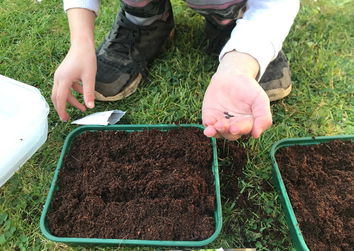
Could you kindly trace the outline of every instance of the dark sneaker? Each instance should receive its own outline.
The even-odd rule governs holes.
[[[143,76],[146,72],[146,67],[160,51],[166,40],[173,34],[174,26],[174,20],[171,6],[169,6],[169,11],[162,18],[147,26],[139,26],[132,23],[126,18],[124,11],[119,12],[109,35],[97,50],[97,70],[95,90],[96,90],[96,99],[102,101],[116,101],[124,98],[135,92]]]
[[[278,55],[268,66],[265,71],[265,72],[259,82],[261,86],[265,91],[269,97],[270,101],[275,101],[283,98],[289,95],[292,89],[291,74],[288,62],[286,57],[281,50]]]
[[[234,21],[226,25],[222,25],[218,24],[214,21],[208,18],[205,18],[205,30],[208,42],[207,50],[207,54],[208,53],[214,56],[218,56],[226,43],[229,40],[231,32],[237,23]]]

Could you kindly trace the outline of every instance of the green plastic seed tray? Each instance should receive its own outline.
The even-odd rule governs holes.
[[[281,175],[275,156],[276,152],[281,148],[296,145],[310,145],[322,143],[331,141],[336,140],[350,140],[354,141],[354,135],[340,135],[336,136],[325,136],[315,137],[293,138],[289,138],[278,141],[275,143],[273,145],[270,152],[270,156],[272,161],[272,173],[275,186],[279,194],[284,213],[285,214],[287,223],[289,227],[292,240],[296,250],[309,251],[309,249],[306,244],[300,229],[294,212],[284,184]]]
[[[40,220],[40,228],[44,236],[48,239],[56,242],[60,242],[72,245],[109,246],[122,245],[155,246],[195,247],[207,245],[216,239],[220,232],[222,227],[222,215],[221,204],[220,187],[218,170],[217,153],[216,140],[213,138],[210,139],[210,145],[212,149],[213,158],[211,166],[214,178],[215,196],[215,211],[214,213],[215,229],[214,233],[207,239],[196,241],[180,241],[158,240],[119,239],[86,238],[61,237],[55,236],[50,232],[47,226],[46,217],[47,214],[50,209],[50,205],[53,198],[54,191],[58,188],[57,182],[60,169],[63,163],[65,153],[67,152],[74,138],[80,134],[89,131],[108,131],[106,130],[132,132],[141,131],[153,129],[157,129],[161,131],[165,131],[176,128],[182,127],[189,128],[191,127],[198,128],[202,131],[204,127],[200,125],[194,124],[168,125],[161,124],[157,125],[122,125],[100,126],[82,126],[75,129],[66,137],[62,151],[59,159],[45,204],[43,208]]]

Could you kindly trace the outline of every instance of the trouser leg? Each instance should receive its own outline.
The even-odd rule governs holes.
[[[225,25],[230,23],[241,17],[244,11],[247,0],[190,0],[186,0],[187,5],[194,10],[204,16],[210,21],[220,25]]]
[[[236,24],[236,19],[241,18],[245,10],[247,0],[185,0],[188,6],[197,12],[205,17],[205,32],[207,37],[208,43],[207,48],[207,52],[213,55],[217,56],[220,52],[230,37],[231,32]]]
[[[165,12],[167,4],[166,4],[168,0],[121,0],[121,6],[122,10],[123,10],[134,16],[144,18],[152,17],[157,15],[161,15]]]

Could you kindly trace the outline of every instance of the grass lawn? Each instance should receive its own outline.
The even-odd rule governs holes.
[[[247,148],[247,166],[238,172],[239,177],[225,176],[224,180],[236,180],[232,185],[248,202],[241,206],[237,202],[238,194],[230,198],[223,193],[223,230],[219,237],[208,247],[216,248],[256,247],[260,250],[292,250],[291,242],[277,195],[274,190],[271,174],[271,164],[268,154],[272,143],[286,137],[296,137],[347,134],[354,134],[354,78],[354,33],[353,10],[349,0],[303,0],[300,12],[284,45],[284,50],[288,56],[291,64],[293,83],[293,90],[289,97],[272,104],[274,124],[259,140],[251,139],[233,143],[221,142],[220,167],[238,169],[230,161],[228,149],[233,145]],[[66,18],[60,0],[53,1],[45,0],[39,3],[34,0],[0,0],[0,74],[29,84],[39,88],[51,107],[49,118],[49,133],[47,142],[0,190],[0,250],[75,250],[73,248],[46,240],[39,231],[39,218],[65,137],[76,126],[60,122],[50,101],[50,96],[54,71],[65,55],[69,45],[69,36]],[[217,67],[217,61],[204,53],[203,19],[185,6],[182,0],[173,0],[177,30],[176,37],[153,64],[149,76],[136,93],[123,101],[108,103],[96,103],[96,108],[88,112],[94,112],[116,109],[128,111],[121,123],[134,124],[148,124],[180,122],[201,123],[201,102],[210,78]],[[118,7],[118,1],[102,0],[100,16],[97,20],[96,39],[98,45],[110,27]],[[83,117],[83,113],[70,107],[69,111],[72,119]]]

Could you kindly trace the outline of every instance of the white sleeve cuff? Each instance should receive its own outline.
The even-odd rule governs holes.
[[[262,29],[258,24],[254,24],[253,22],[248,20],[240,19],[237,23],[236,27],[232,30],[231,36],[228,42],[226,43],[219,56],[219,60],[221,60],[225,54],[234,50],[239,52],[246,53],[250,55],[256,59],[258,63],[260,68],[258,76],[258,80],[260,79],[269,63],[276,57],[279,51],[275,49],[272,43],[272,39],[269,34],[265,34],[268,29]]]
[[[75,8],[82,8],[90,10],[95,12],[96,16],[98,16],[99,12],[100,4],[100,0],[63,0],[64,4],[64,10],[67,11],[68,9]]]

